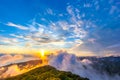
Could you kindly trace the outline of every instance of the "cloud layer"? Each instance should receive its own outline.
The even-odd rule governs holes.
[[[102,73],[99,71],[95,69],[91,66],[92,62],[90,60],[86,59],[84,59],[80,61],[78,61],[75,55],[66,53],[67,52],[61,52],[56,56],[51,56],[49,60],[50,60],[49,63],[50,65],[55,67],[56,68],[60,70],[67,71],[71,71],[73,73],[80,75],[80,76],[89,78],[91,80],[97,80],[95,79],[100,80],[119,80],[120,76],[118,75],[116,75],[112,76],[106,73],[105,71]]]
[[[4,66],[10,64],[21,62],[27,61],[30,60],[39,59],[31,56],[26,57],[23,55],[16,54],[16,55],[5,54],[5,55],[0,56],[0,66]]]

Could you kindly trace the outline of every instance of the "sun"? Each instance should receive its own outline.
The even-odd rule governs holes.
[[[42,48],[41,53],[41,57],[44,57],[45,52]]]

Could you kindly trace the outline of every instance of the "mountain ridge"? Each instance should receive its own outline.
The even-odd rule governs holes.
[[[90,80],[87,78],[83,78],[75,74],[73,74],[70,72],[60,71],[53,67],[49,65],[47,65],[45,66],[39,67],[29,71],[20,75],[15,76],[8,78],[2,79],[5,80]]]

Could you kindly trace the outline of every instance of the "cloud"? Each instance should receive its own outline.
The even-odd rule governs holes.
[[[10,36],[18,38],[23,38],[25,37],[21,35],[11,34],[10,35]]]
[[[83,59],[81,62],[84,64],[89,65],[87,64],[92,64],[92,61],[91,61],[87,59]]]
[[[28,30],[29,28],[28,27],[17,24],[11,23],[13,22],[9,22],[5,25],[17,28],[23,30]]]
[[[6,55],[0,56],[0,66],[1,66],[12,63],[17,62],[17,60],[22,60],[24,57],[21,55],[14,55],[14,56],[7,54],[9,55]]]
[[[78,9],[71,6],[67,6],[66,11],[67,9],[68,14],[70,15],[69,17],[69,21],[65,20],[59,20],[59,19],[55,21],[55,22],[51,20],[48,24],[48,25],[38,23],[35,19],[31,21],[33,22],[31,24],[27,24],[29,27],[30,33],[26,34],[27,35],[22,35],[10,34],[10,36],[17,38],[23,39],[22,42],[24,39],[25,43],[26,43],[30,45],[41,46],[41,44],[44,45],[48,44],[49,47],[51,44],[53,48],[53,46],[57,47],[57,44],[60,48],[60,45],[62,49],[63,46],[63,49],[65,45],[63,45],[67,43],[70,47],[71,43],[70,46],[68,43],[71,41],[65,41],[69,39],[67,38],[72,38],[74,41],[75,42],[78,40],[75,38],[83,39],[87,34],[87,30],[86,32],[83,28],[85,27],[83,26],[84,22],[80,19],[79,11]],[[61,45],[58,43],[61,43],[62,41],[62,44]],[[51,8],[50,11],[51,13]],[[64,14],[63,16],[65,16]]]
[[[119,1],[110,0],[109,2],[103,1],[86,1],[84,2],[78,1],[74,3],[69,2],[67,5],[63,6],[65,8],[63,9],[57,10],[50,8],[49,9],[47,5],[46,7],[45,5],[46,9],[39,13],[35,15],[35,17],[31,20],[27,21],[29,22],[24,25],[22,24],[15,24],[14,22],[10,22],[10,20],[6,25],[14,27],[19,29],[24,30],[24,33],[19,32],[19,30],[15,33],[9,33],[13,35],[8,36],[9,38],[12,37],[17,38],[19,43],[18,45],[27,47],[42,48],[46,46],[53,48],[57,47],[57,45],[62,48],[64,48],[64,44],[67,44],[70,48],[70,45],[72,49],[74,47],[75,51],[78,50],[78,52],[82,50],[82,52],[86,51],[87,53],[88,51],[91,52],[95,53],[98,52],[103,51],[112,44],[119,43],[120,39],[118,34],[119,34],[120,30],[118,25],[120,25],[119,23],[118,14],[119,16],[119,11],[118,7],[119,5]],[[1,41],[0,45],[8,45],[8,42],[12,44],[11,40],[6,40],[7,42]],[[81,43],[80,44],[76,41],[79,39]],[[67,43],[72,42],[73,42],[73,45]],[[108,15],[108,13],[111,14],[116,14],[114,15]],[[6,32],[7,34],[7,30],[3,32],[5,33]],[[107,19],[104,19],[104,15],[106,18]],[[98,13],[102,13],[103,15],[102,15]],[[13,44],[15,42],[14,40]],[[115,48],[114,51],[116,50]]]
[[[0,78],[4,78],[12,76],[18,75],[24,72],[23,70],[19,70],[21,69],[17,66],[19,65],[13,65],[7,68],[9,69],[1,75],[0,74]]]
[[[53,9],[48,8],[50,9],[47,9],[47,13],[51,15],[53,15],[54,14],[52,10]]]
[[[19,40],[16,38],[9,38],[0,36],[1,41],[0,39],[1,46],[2,44],[5,45],[14,45],[19,43]]]
[[[48,47],[51,49],[52,48],[67,48],[67,49],[74,46],[75,45],[79,45],[79,46],[85,42],[82,40],[88,36],[88,29],[95,27],[95,26],[91,21],[83,20],[82,19],[80,13],[80,9],[73,7],[75,6],[69,5],[66,8],[66,13],[63,13],[61,17],[65,17],[66,19],[55,18],[57,19],[55,21],[51,19],[47,20],[47,18],[40,20],[42,21],[37,21],[37,19],[35,16],[34,20],[33,18],[29,24],[25,24],[28,26],[23,26],[20,24],[15,24],[11,22],[8,22],[6,25],[18,28],[19,29],[27,31],[24,33],[26,34],[22,34],[14,33],[8,35],[11,35],[9,36],[17,39],[19,43],[18,45],[23,46],[35,48],[44,48],[45,46]],[[51,15],[51,17],[56,17],[57,14],[56,12],[56,15],[52,15],[54,14],[52,9],[48,9],[46,13]],[[40,19],[44,17],[44,15],[41,17],[40,13],[39,16],[36,16],[40,18]],[[50,45],[52,47],[50,48]],[[58,14],[60,14],[59,12]],[[10,39],[9,37],[8,39]]]
[[[90,41],[88,42],[95,43],[95,40],[97,39],[91,38],[87,40]]]
[[[38,59],[38,58],[31,56],[26,57],[25,55],[19,54],[12,55],[10,54],[5,54],[1,56],[0,57],[0,66],[4,66],[12,63],[16,63],[25,61]]]
[[[59,52],[58,55],[54,56],[55,55],[51,56],[50,55],[49,64],[50,65],[60,70],[67,71],[71,71],[71,72],[79,75],[80,76],[89,78],[91,80],[97,80],[95,79],[100,80],[119,80],[120,76],[116,74],[117,75],[112,76],[107,73],[104,71],[101,73],[101,71],[95,69],[91,66],[92,62],[93,61],[87,60],[89,59],[78,60],[76,56],[72,54],[68,54],[67,52]],[[91,73],[92,71],[92,75]]]
[[[116,44],[114,44],[107,47],[107,48],[111,48],[109,49],[114,48],[119,48],[120,47],[120,43]]]

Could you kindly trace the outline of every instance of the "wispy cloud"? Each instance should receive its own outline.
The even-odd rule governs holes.
[[[114,44],[107,47],[108,48],[112,49],[113,48],[119,48],[120,47],[120,43],[116,44]]]
[[[17,28],[23,30],[28,30],[29,28],[28,27],[17,24],[11,23],[13,22],[9,22],[5,25]]]
[[[44,21],[44,23],[41,23],[34,18],[28,25],[26,22],[26,26],[24,26],[20,24],[15,24],[11,22],[9,22],[5,25],[17,28],[23,30],[27,31],[26,32],[25,34],[19,34],[15,33],[9,34],[9,36],[14,38],[14,39],[18,40],[19,46],[20,45],[21,45],[25,47],[40,48],[44,48],[55,49],[60,48],[58,49],[65,48],[63,49],[67,48],[65,49],[71,48],[75,46],[77,46],[77,47],[84,43],[84,41],[82,41],[88,34],[87,28],[91,28],[93,26],[92,22],[83,20],[82,21],[79,9],[75,8],[72,6],[68,5],[66,8],[66,14],[62,14],[62,17],[66,17],[66,19],[56,19],[56,21],[50,20],[45,19],[41,21]],[[12,38],[8,38],[4,41],[10,41],[8,42],[4,42],[2,39],[2,43],[6,43],[8,44],[13,43],[17,43],[14,41],[10,39]],[[49,9],[47,9],[47,14],[48,14],[54,17],[58,14],[53,15],[53,10]],[[40,17],[41,20],[41,16],[37,16]],[[22,42],[19,41],[20,39]],[[67,13],[67,18],[66,16]],[[57,13],[59,14],[61,13]],[[46,23],[48,24],[45,24]]]
[[[22,34],[11,34],[9,35],[18,39],[22,39],[24,42],[21,43],[28,44],[30,44],[26,46],[30,46],[29,45],[32,47],[37,46],[41,47],[41,43],[43,47],[44,46],[51,46],[53,48],[57,47],[62,48],[63,46],[63,48],[67,47],[71,47],[75,44],[80,44],[84,42],[80,39],[83,39],[85,36],[86,38],[87,32],[84,28],[85,27],[84,25],[85,23],[82,19],[81,21],[81,16],[79,14],[80,11],[76,8],[73,8],[75,7],[69,5],[69,7],[68,5],[66,9],[68,16],[69,14],[68,20],[59,20],[59,19],[55,21],[49,21],[49,24],[47,20],[48,25],[42,24],[40,24],[40,23],[35,20],[37,19],[32,20],[31,24],[25,24],[28,26],[23,26],[19,24],[15,24],[11,22],[8,22],[7,25],[10,26],[18,28],[23,30],[27,30],[31,33],[27,33],[26,35]],[[50,9],[47,9],[47,14],[51,14],[49,15],[54,16],[53,13],[54,12]],[[72,42],[68,39],[70,38],[74,40],[73,41],[71,41],[75,43],[70,43]],[[63,16],[65,16],[64,13]],[[65,46],[66,45],[68,46]]]
[[[2,45],[14,45],[20,42],[19,41],[17,38],[9,38],[0,36],[1,41],[0,39],[1,46]]]
[[[25,37],[21,35],[11,34],[9,35],[17,38],[23,38]]]
[[[48,8],[50,9],[47,9],[47,13],[51,15],[53,15],[54,14],[52,10],[53,9]]]

